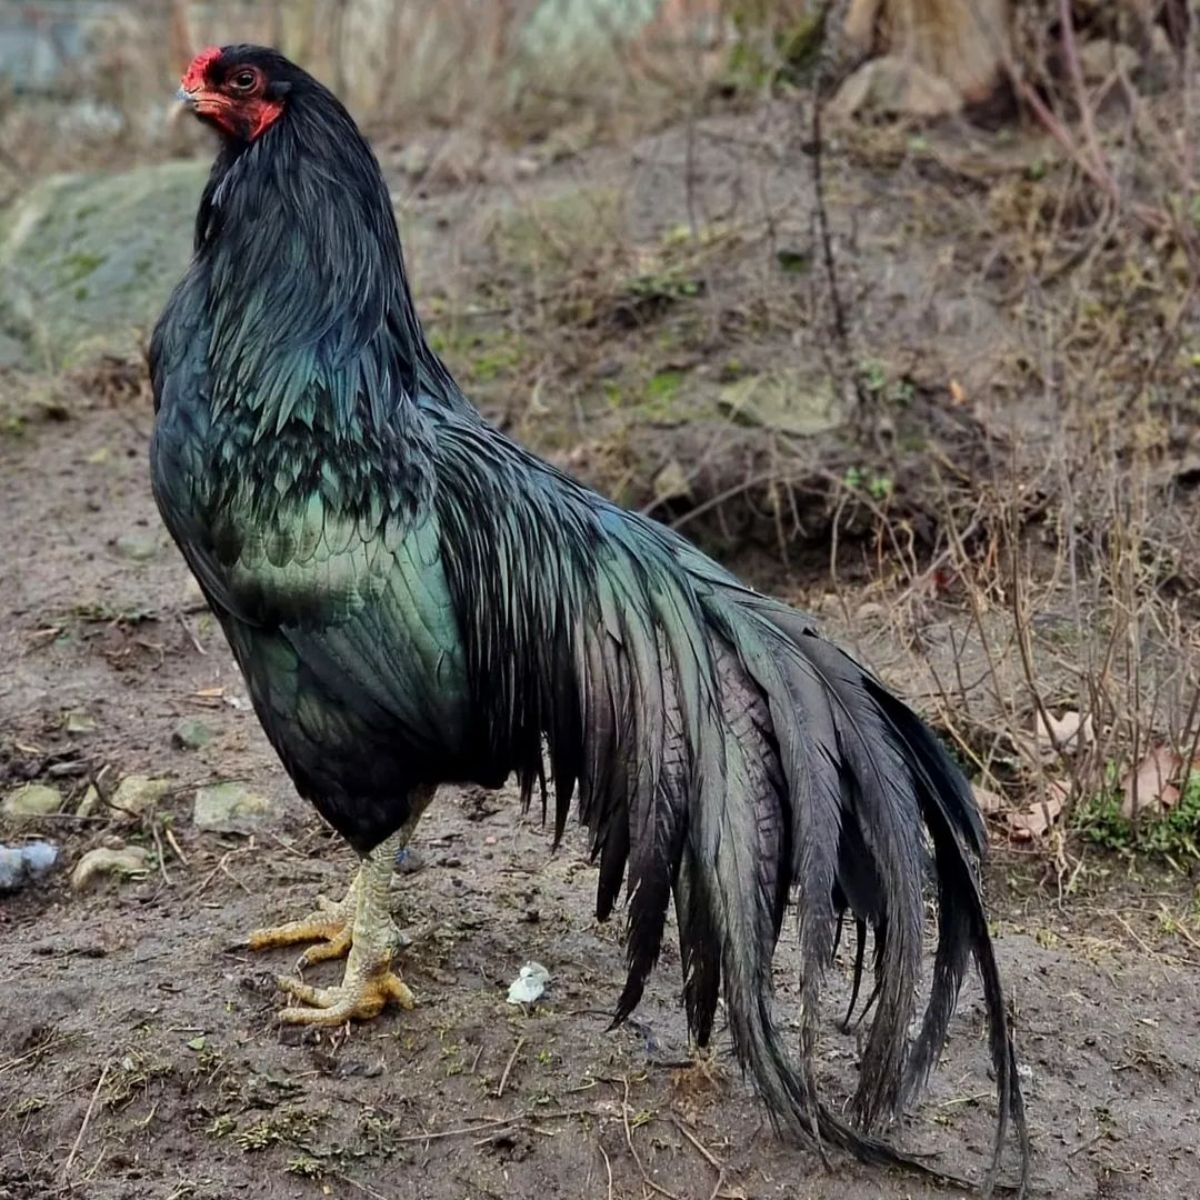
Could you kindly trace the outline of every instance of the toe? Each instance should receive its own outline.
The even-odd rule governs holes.
[[[396,974],[388,972],[353,984],[329,988],[316,988],[291,978],[278,977],[278,988],[300,1003],[283,1009],[277,1018],[284,1024],[337,1025],[349,1019],[371,1020],[390,1002],[406,1010],[415,1007],[414,995]]]
[[[283,976],[276,976],[276,984],[279,989],[303,1004],[314,1006],[320,1008],[328,1008],[334,1001],[328,996],[334,989],[319,988],[306,984],[299,980]]]
[[[298,964],[300,969],[325,961],[345,956],[348,952],[352,944],[352,937],[349,929],[344,928],[336,934],[330,937],[328,941],[317,943],[307,948],[300,957]]]
[[[382,981],[381,990],[387,999],[406,1010],[411,1010],[417,1005],[414,995],[405,983],[396,974],[389,974]]]
[[[277,1013],[277,1019],[281,1024],[320,1026],[333,1026],[342,1024],[345,1019],[335,1009],[327,1008],[297,1007],[288,1006]]]
[[[335,937],[342,931],[343,924],[332,924],[324,914],[314,914],[308,918],[274,927],[260,928],[251,932],[247,939],[247,944],[250,949],[257,950],[290,945],[301,941],[323,940]]]

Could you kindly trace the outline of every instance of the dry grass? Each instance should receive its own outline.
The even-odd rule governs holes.
[[[1055,151],[1006,187],[992,188],[979,239],[992,242],[985,269],[999,283],[1019,320],[1021,388],[1006,406],[994,406],[990,463],[966,476],[946,463],[935,469],[939,513],[933,543],[917,547],[886,510],[878,511],[874,545],[900,591],[894,620],[931,679],[930,694],[942,724],[985,788],[1004,790],[1013,800],[1019,832],[1039,805],[1052,824],[1035,836],[1054,850],[1064,875],[1078,868],[1061,831],[1123,801],[1147,822],[1159,813],[1160,787],[1136,782],[1136,767],[1154,753],[1170,754],[1173,779],[1185,793],[1200,739],[1200,632],[1197,627],[1196,511],[1192,458],[1197,437],[1200,259],[1200,178],[1195,157],[1197,74],[1193,41],[1166,55],[1162,27],[1153,39],[1160,51],[1138,78],[1117,60],[1107,78],[1085,80],[1079,64],[1082,33],[1064,18],[1049,45],[1043,11],[1037,49],[1026,56],[1044,69],[1013,76],[1015,87]],[[941,655],[922,643],[923,635],[949,612],[950,644]],[[1088,735],[1062,740],[1052,733],[1064,713],[1079,714]],[[1122,32],[1092,25],[1089,38]]]
[[[203,45],[254,42],[277,46],[334,88],[369,130],[463,127],[510,142],[542,137],[569,122],[584,122],[594,135],[614,136],[665,121],[702,94],[721,62],[724,29],[710,0],[671,0],[660,19],[619,28],[587,0],[449,0],[433,5],[393,0],[169,0],[113,0],[89,12],[85,7],[69,12],[86,52],[62,55],[53,91],[34,95],[0,94],[0,171],[16,178],[94,160],[105,163],[189,149],[193,140],[169,120],[174,85],[193,53]]]

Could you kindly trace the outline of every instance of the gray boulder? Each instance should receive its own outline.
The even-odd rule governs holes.
[[[210,166],[206,161],[175,161],[116,174],[84,173],[53,176],[39,182],[0,215],[0,359],[11,365],[57,369],[81,365],[105,353],[127,358],[139,354],[165,301],[189,260],[194,213]]]

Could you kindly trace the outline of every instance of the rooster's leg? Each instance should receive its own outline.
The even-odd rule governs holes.
[[[419,789],[410,796],[410,817],[393,836],[382,842],[363,864],[341,902],[334,903],[322,896],[317,899],[317,910],[298,920],[255,930],[249,934],[246,944],[250,950],[268,949],[304,942],[317,942],[302,954],[297,964],[298,969],[348,954],[354,939],[354,928],[362,883],[373,863],[386,865],[386,878],[390,878],[390,869],[395,857],[408,843],[421,815],[433,797],[433,789]],[[392,923],[393,939],[398,942],[400,937]],[[377,866],[379,871],[384,872],[385,866]]]
[[[400,936],[389,912],[389,889],[392,866],[401,835],[395,835],[379,845],[365,860],[346,900],[353,903],[353,914],[341,935],[349,949],[343,984],[329,988],[317,988],[283,976],[277,980],[279,988],[301,1003],[284,1009],[278,1016],[282,1022],[296,1024],[337,1025],[349,1019],[369,1020],[377,1015],[390,1001],[409,1009],[415,1004],[412,994],[392,968],[392,959]]]

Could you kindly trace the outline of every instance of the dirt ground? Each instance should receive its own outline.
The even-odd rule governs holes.
[[[341,894],[352,858],[292,793],[246,706],[241,682],[211,620],[193,604],[185,568],[161,532],[146,483],[147,407],[111,385],[25,438],[0,440],[0,784],[50,776],[75,798],[98,770],[170,777],[177,789],[140,823],[110,812],[45,819],[40,829],[62,845],[67,862],[111,836],[163,849],[162,866],[144,878],[73,894],[63,871],[0,903],[0,1198],[30,1200],[60,1194],[99,1199],[358,1196],[442,1200],[461,1197],[911,1197],[936,1194],[917,1182],[835,1161],[830,1171],[775,1138],[720,1036],[709,1075],[692,1070],[678,995],[678,955],[670,948],[633,1022],[609,1032],[606,1017],[623,974],[619,926],[593,920],[594,872],[576,835],[553,854],[535,813],[522,818],[513,795],[447,790],[428,814],[415,843],[417,870],[395,877],[400,922],[411,941],[403,965],[420,1007],[333,1034],[280,1031],[272,973],[293,970],[289,952],[253,957],[233,947],[250,928],[307,912],[316,893]],[[1200,1189],[1200,946],[1164,937],[1158,910],[1178,905],[1186,884],[1122,880],[1122,867],[1060,909],[1038,863],[998,854],[988,880],[1000,961],[1014,1007],[1034,1144],[1036,1193],[1072,1197],[1178,1197]],[[890,1135],[951,1171],[976,1175],[987,1155],[993,1112],[977,995],[969,985],[927,1099]],[[279,801],[281,817],[253,838],[202,834],[190,821],[194,786],[233,778]],[[856,1055],[855,1037],[837,1032],[835,997],[820,1052],[831,1096],[847,1095]],[[551,971],[548,994],[529,1011],[506,1004],[507,985],[531,958]],[[174,748],[170,733],[184,716],[200,716],[216,736],[198,752]],[[785,936],[775,975],[785,1027],[796,966]],[[91,732],[66,733],[66,713],[90,715]],[[309,977],[335,979],[341,965],[325,964]]]

